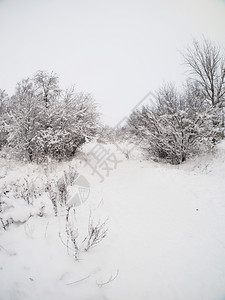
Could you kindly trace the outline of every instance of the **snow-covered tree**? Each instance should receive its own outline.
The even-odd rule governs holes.
[[[73,157],[77,149],[85,142],[89,141],[95,136],[98,125],[98,115],[95,104],[90,95],[81,94],[75,93],[73,89],[63,92],[58,85],[58,79],[56,75],[52,73],[50,74],[40,71],[31,79],[24,80],[18,84],[14,95],[11,100],[11,118],[9,140],[9,144],[17,153],[20,157],[31,161],[35,160],[39,162],[43,160],[48,156],[60,160]]]
[[[8,137],[9,146],[22,158],[27,159],[31,161],[34,159],[36,150],[36,139],[42,126],[42,118],[41,114],[44,106],[39,100],[36,93],[36,89],[34,83],[31,79],[27,78],[18,83],[16,87],[15,93],[10,102],[10,115],[11,117],[9,127],[9,139]]]
[[[183,94],[179,94],[173,85],[169,85],[163,87],[159,92],[157,96],[157,104],[153,107],[145,106],[131,114],[128,123],[131,133],[135,135],[138,139],[139,144],[146,150],[152,158],[164,159],[174,164],[178,164],[203,150],[211,149],[218,139],[218,132],[222,129],[218,126],[216,129],[213,125],[213,121],[219,118],[219,109],[210,105],[201,99],[202,95],[193,87],[192,91],[188,88]]]
[[[98,126],[98,115],[95,103],[91,96],[87,94],[79,93],[75,93],[74,89],[71,89],[61,94],[60,100],[53,108],[53,114],[52,112],[53,119],[52,124],[53,125],[42,131],[42,135],[45,140],[47,139],[48,151],[53,157],[60,159],[73,157],[76,151],[80,146],[86,142],[91,141],[97,132]]]
[[[0,90],[0,150],[1,150],[3,146],[7,143],[7,133],[8,135],[7,126],[7,111],[8,103],[9,99],[7,94],[2,90]]]
[[[188,67],[189,72],[191,76],[190,80],[197,83],[200,87],[206,101],[208,101],[212,106],[220,108],[220,114],[223,118],[222,125],[223,129],[221,132],[221,137],[224,137],[224,119],[225,97],[225,54],[218,45],[208,40],[204,39],[200,42],[193,40],[192,46],[187,48],[185,52],[183,52],[183,57],[185,62]],[[214,120],[214,126],[217,127],[220,120]]]

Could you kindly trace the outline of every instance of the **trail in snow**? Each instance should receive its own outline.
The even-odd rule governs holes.
[[[218,299],[225,295],[225,258],[224,251],[225,243],[224,234],[225,222],[223,216],[225,212],[225,205],[224,201],[225,188],[218,182],[205,176],[192,176],[177,170],[162,170],[142,163],[142,167],[129,162],[124,164],[114,177],[110,177],[103,193],[107,208],[110,213],[112,238],[110,250],[105,262],[110,261],[112,269],[116,265],[120,270],[120,276],[108,294],[110,299],[207,299]]]

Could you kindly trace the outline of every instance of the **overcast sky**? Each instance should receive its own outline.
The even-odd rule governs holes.
[[[65,88],[75,84],[78,91],[90,92],[98,103],[104,116],[103,121],[113,125],[128,114],[138,101],[149,91],[154,91],[160,87],[163,82],[171,81],[179,85],[185,78],[184,67],[178,50],[184,50],[187,45],[191,43],[192,37],[201,38],[203,35],[225,47],[225,1],[221,0],[111,0],[0,0],[0,88],[12,94],[17,82],[26,77],[31,76],[38,70],[54,71],[59,75],[61,86]]]

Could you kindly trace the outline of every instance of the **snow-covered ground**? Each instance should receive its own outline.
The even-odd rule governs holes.
[[[112,145],[103,145],[121,161],[101,183],[99,174],[93,175],[90,165],[86,165],[85,161],[94,164],[94,158],[90,153],[67,163],[51,163],[46,167],[12,162],[2,158],[0,162],[0,185],[2,201],[6,202],[2,207],[1,217],[15,221],[5,230],[0,228],[0,299],[59,300],[171,300],[225,300],[225,142],[219,145],[216,153],[191,160],[179,166],[174,166],[144,160],[134,152],[122,154]],[[61,209],[55,218],[52,204],[43,187],[47,177],[52,180],[60,178],[69,165],[86,178],[90,185],[90,195],[85,203],[75,208],[75,217],[70,219],[74,227],[78,229],[78,239],[82,241],[86,233],[90,211],[96,222],[103,222],[108,218],[106,225],[108,229],[107,236],[95,247],[86,252],[80,251],[78,261],[75,260],[71,252],[67,253],[67,249],[64,243],[66,239],[65,230],[65,210]],[[18,196],[21,184],[28,181],[33,183],[37,193],[31,197],[34,204],[28,204]],[[44,213],[40,210],[45,205]]]

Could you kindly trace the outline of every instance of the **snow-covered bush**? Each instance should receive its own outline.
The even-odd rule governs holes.
[[[0,228],[7,229],[10,224],[15,223],[24,223],[32,216],[43,216],[44,214],[45,206],[42,201],[40,197],[44,194],[44,182],[38,178],[33,178],[28,176],[26,177],[17,179],[9,182],[5,182],[2,186],[0,190],[0,220],[2,225]]]
[[[8,184],[10,185],[6,188],[10,190],[13,197],[13,198],[18,199],[23,199],[28,205],[30,204],[32,205],[35,199],[36,199],[42,195],[43,191],[43,190],[40,186],[35,183],[34,179],[24,178],[23,179],[13,182],[15,183]]]
[[[3,199],[7,198],[20,199],[24,200],[28,205],[32,205],[36,199],[43,195],[44,191],[44,184],[42,180],[38,178],[34,178],[29,176],[25,176],[4,184],[0,191],[0,198],[2,197]]]
[[[198,92],[198,87],[189,85],[184,94],[179,94],[173,86],[169,85],[161,89],[157,96],[157,104],[153,107],[145,106],[140,109],[133,112],[130,117],[128,122],[128,126],[132,134],[136,136],[139,142],[152,158],[164,159],[173,164],[178,164],[184,161],[188,158],[204,150],[210,150],[218,140],[221,132],[220,123],[221,118],[220,114],[220,110],[215,107],[210,106]],[[216,120],[218,121],[216,128],[214,125]]]
[[[41,162],[48,157],[54,158],[58,160],[67,159],[73,157],[80,146],[84,143],[91,140],[96,134],[98,126],[98,120],[99,114],[97,113],[96,106],[90,95],[79,93],[75,93],[74,89],[68,90],[64,92],[59,88],[58,81],[58,77],[52,73],[50,74],[40,71],[31,79],[22,80],[17,86],[15,94],[10,100],[10,120],[8,125],[9,133],[8,141],[12,150],[15,151],[18,157],[24,160]]]

